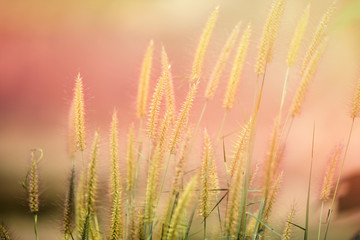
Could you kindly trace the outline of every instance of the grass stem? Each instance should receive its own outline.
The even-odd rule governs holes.
[[[37,219],[38,215],[36,214],[34,214],[34,229],[36,240],[40,239],[38,238],[37,227]]]

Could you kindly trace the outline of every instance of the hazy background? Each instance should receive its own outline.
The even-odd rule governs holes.
[[[125,138],[130,121],[138,124],[135,113],[137,86],[142,57],[150,38],[156,42],[151,86],[159,75],[161,43],[165,46],[171,61],[178,108],[187,92],[192,60],[200,34],[209,14],[216,6],[220,6],[219,16],[205,61],[203,78],[191,118],[197,120],[203,103],[203,90],[224,42],[234,26],[241,20],[244,25],[251,21],[253,27],[250,48],[238,93],[237,104],[228,116],[224,132],[230,132],[244,122],[244,115],[249,116],[256,78],[253,71],[258,43],[262,33],[262,27],[271,5],[269,0],[241,1],[237,0],[215,1],[210,0],[132,1],[102,1],[98,0],[76,1],[47,1],[43,0],[23,1],[0,0],[0,221],[8,225],[16,239],[33,239],[32,217],[27,209],[25,197],[19,182],[24,176],[29,164],[29,148],[43,147],[45,155],[40,167],[41,188],[42,192],[39,222],[39,234],[41,239],[56,239],[60,229],[60,210],[70,167],[70,161],[66,154],[67,116],[75,77],[80,72],[84,79],[87,128],[89,143],[94,130],[99,128],[102,142],[101,147],[100,179],[102,186],[107,187],[108,127],[113,109],[118,109],[121,135],[121,150],[125,148]],[[360,2],[356,0],[337,0],[337,8],[329,29],[329,43],[303,107],[301,116],[295,119],[281,167],[286,171],[279,201],[286,211],[294,200],[299,212],[305,212],[307,178],[311,151],[312,125],[316,122],[315,153],[312,210],[314,222],[318,221],[318,197],[320,185],[329,155],[335,145],[346,141],[350,125],[350,113],[352,97],[356,82],[360,75]],[[298,19],[308,3],[312,3],[310,23],[300,53],[302,57],[320,18],[332,2],[327,0],[288,1],[279,36],[276,42],[274,61],[269,65],[261,111],[255,149],[255,159],[260,163],[264,160],[274,118],[280,102],[281,87],[285,74],[285,61],[289,43]],[[358,225],[360,208],[354,209],[334,216],[332,224],[334,231],[328,239],[347,239],[360,229]],[[205,114],[202,126],[208,128],[214,141],[224,112],[221,103],[230,67],[229,63],[222,84]],[[344,171],[344,175],[360,174],[360,124],[357,120]],[[287,108],[299,81],[298,75],[300,60],[290,74]],[[352,193],[355,204],[360,204],[360,191]],[[298,225],[304,225],[303,214],[298,213]],[[229,151],[233,139],[231,135],[226,141]],[[340,189],[340,194],[346,195],[346,185]],[[221,164],[221,153],[217,160]]]

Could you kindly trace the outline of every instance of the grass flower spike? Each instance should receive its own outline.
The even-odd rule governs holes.
[[[141,118],[146,114],[147,101],[149,88],[149,84],[151,71],[152,64],[153,48],[154,42],[151,40],[148,46],[143,60],[141,73],[140,76],[138,88],[137,101],[137,115],[140,119]]]
[[[85,126],[84,109],[84,99],[83,90],[82,79],[80,75],[81,74],[78,74],[75,87],[74,94],[75,113],[75,123],[76,139],[77,147],[79,151],[84,151],[86,148]]]
[[[308,5],[298,23],[293,36],[290,46],[287,59],[286,62],[288,66],[289,67],[293,66],[297,57],[299,48],[303,39],[306,28],[307,27],[310,13],[310,5]]]
[[[204,29],[197,48],[194,59],[192,69],[192,74],[190,79],[190,83],[193,84],[201,77],[201,73],[203,65],[205,54],[207,50],[212,33],[218,16],[219,8],[220,7],[216,7],[216,8],[211,14]]]
[[[228,109],[228,110],[232,108],[234,103],[238,85],[243,67],[248,48],[251,32],[251,25],[249,24],[244,32],[240,41],[238,47],[235,59],[234,60],[232,69],[225,96],[223,103],[224,108]]]
[[[219,84],[220,79],[224,69],[224,67],[227,61],[235,43],[235,41],[239,33],[240,24],[237,24],[234,29],[228,38],[225,45],[224,46],[220,55],[213,71],[210,79],[207,86],[205,94],[205,98],[210,101],[214,96],[216,90]]]

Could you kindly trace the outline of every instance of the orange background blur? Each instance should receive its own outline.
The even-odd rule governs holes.
[[[26,207],[25,195],[18,183],[23,177],[29,164],[29,148],[40,147],[44,149],[45,156],[40,168],[43,203],[39,218],[39,236],[44,239],[54,239],[59,232],[59,214],[70,165],[66,152],[67,118],[75,77],[80,72],[84,81],[88,136],[92,136],[93,130],[100,128],[104,161],[101,165],[101,182],[107,182],[107,138],[111,114],[114,108],[118,109],[121,135],[122,151],[125,147],[126,132],[131,121],[138,124],[135,113],[137,85],[143,55],[150,38],[156,42],[151,83],[153,87],[159,75],[161,43],[165,46],[171,62],[178,108],[180,106],[189,87],[187,78],[190,74],[192,61],[199,37],[209,14],[216,6],[220,5],[220,13],[206,57],[201,85],[191,116],[194,122],[198,119],[203,102],[204,87],[226,38],[236,24],[241,20],[244,25],[251,21],[253,28],[249,51],[239,88],[235,107],[228,115],[224,131],[231,132],[244,122],[244,115],[249,116],[251,109],[256,77],[253,68],[256,58],[256,50],[262,31],[262,27],[271,5],[269,0],[240,1],[236,0],[201,0],[103,1],[97,0],[83,1],[47,1],[43,0],[23,1],[3,1],[0,8],[0,220],[9,226],[14,235],[22,239],[33,239],[31,216]],[[346,141],[351,123],[349,115],[355,85],[360,75],[360,5],[358,0],[338,0],[336,11],[328,31],[329,43],[303,107],[301,116],[295,119],[281,166],[285,171],[282,193],[279,201],[289,208],[291,200],[296,202],[300,212],[305,210],[307,179],[311,153],[312,125],[316,124],[313,194],[314,222],[318,221],[318,207],[317,197],[328,157],[335,145]],[[284,18],[275,47],[275,58],[268,68],[255,148],[255,159],[260,162],[264,160],[274,118],[278,108],[286,69],[285,60],[289,44],[298,19],[309,1],[301,0],[288,0]],[[231,67],[228,63],[221,85],[205,114],[202,126],[208,128],[214,141],[224,112],[221,106],[226,80]],[[334,232],[329,239],[349,238],[360,229],[357,224],[360,219],[359,208],[333,218]],[[360,121],[356,121],[344,171],[345,175],[360,174]],[[298,66],[319,20],[332,2],[327,0],[312,0],[310,22],[296,67]],[[298,75],[299,67],[290,72],[289,89],[285,107],[288,108],[299,81]],[[231,146],[234,135],[225,140]],[[301,212],[298,218],[299,224],[303,222]],[[221,153],[219,153],[217,162],[221,163]],[[360,191],[353,198],[360,199]]]

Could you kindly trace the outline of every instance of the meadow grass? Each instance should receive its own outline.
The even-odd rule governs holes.
[[[109,134],[109,152],[110,174],[108,187],[109,199],[108,205],[102,207],[109,210],[107,226],[98,223],[103,221],[98,213],[98,179],[105,176],[99,176],[97,168],[99,155],[100,133],[96,132],[91,149],[86,146],[85,104],[82,79],[79,74],[75,81],[74,95],[69,114],[69,159],[73,162],[65,200],[62,224],[63,239],[206,239],[292,239],[295,227],[305,239],[314,237],[326,239],[331,229],[331,217],[334,210],[334,204],[355,120],[360,114],[360,82],[357,87],[350,116],[352,123],[344,155],[338,147],[328,167],[320,196],[321,206],[319,226],[311,226],[309,220],[313,152],[307,155],[311,158],[305,219],[299,223],[294,222],[296,209],[294,204],[283,212],[289,212],[282,229],[275,228],[271,218],[281,187],[283,175],[287,172],[280,168],[281,157],[295,118],[299,115],[319,63],[327,43],[327,28],[335,7],[333,3],[322,18],[309,43],[303,41],[312,8],[308,5],[299,19],[289,46],[287,59],[283,63],[287,68],[282,88],[281,101],[269,143],[267,155],[264,164],[256,164],[256,169],[251,169],[254,164],[255,139],[264,86],[267,76],[266,70],[276,51],[275,46],[287,0],[274,0],[264,27],[258,47],[257,61],[254,68],[257,86],[254,92],[253,107],[242,127],[236,131],[236,140],[230,155],[224,140],[223,128],[228,111],[237,106],[235,101],[241,76],[253,36],[250,23],[241,29],[240,23],[234,27],[219,55],[206,88],[203,108],[196,123],[191,123],[189,117],[201,83],[207,80],[203,76],[203,65],[220,10],[218,6],[210,15],[200,38],[194,57],[188,92],[181,107],[177,108],[171,69],[165,47],[162,45],[161,58],[162,68],[150,101],[148,97],[155,43],[151,40],[146,49],[140,74],[137,97],[136,122],[130,125],[127,143],[119,142],[117,111],[113,113]],[[224,66],[231,60],[232,52],[234,56],[223,102],[224,116],[216,138],[212,139],[207,130],[200,129],[206,107],[214,98],[223,77]],[[37,167],[42,157],[42,151],[37,161],[32,149],[31,166],[23,184],[28,194],[29,208],[34,217],[35,238],[39,239],[37,228],[37,219],[39,211],[39,196]],[[300,82],[289,109],[284,109],[290,70],[300,68]],[[192,157],[192,148],[199,132],[204,132],[202,157],[198,159]],[[226,185],[219,185],[218,177],[220,166],[215,166],[221,161],[215,161],[216,153],[223,153],[225,167]],[[326,221],[325,229],[322,232],[324,204],[332,198]],[[299,47],[303,44],[309,47],[298,66]],[[186,165],[190,159],[200,167],[186,173]],[[126,145],[126,160],[121,160],[119,156],[119,145]],[[0,239],[10,239],[6,229],[0,224]],[[335,168],[342,157],[341,166],[334,188]],[[318,229],[318,236],[309,236],[310,227]],[[175,175],[168,177],[169,166],[175,166]],[[120,176],[122,161],[126,167],[126,176]],[[172,178],[170,191],[165,191],[165,183]],[[88,161],[84,158],[84,151],[89,151],[91,157]],[[312,142],[312,152],[315,147],[315,123]],[[146,183],[145,187],[139,186],[139,177]],[[81,169],[75,163],[81,160]],[[146,171],[145,176],[140,176],[141,171]],[[81,159],[77,159],[77,153],[81,153]],[[211,230],[208,224],[211,220]]]

